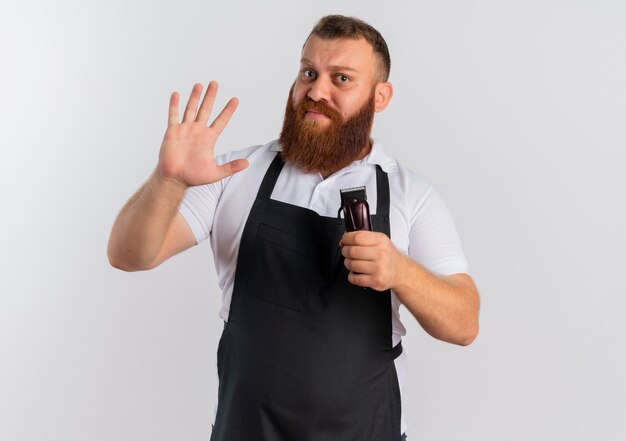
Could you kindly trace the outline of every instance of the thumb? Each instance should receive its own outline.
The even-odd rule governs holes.
[[[223,164],[218,167],[217,180],[220,180],[239,172],[247,168],[250,163],[245,159],[237,159]]]

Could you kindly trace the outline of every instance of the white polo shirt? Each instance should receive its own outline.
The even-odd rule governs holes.
[[[374,140],[370,154],[361,160],[356,161],[325,179],[318,173],[305,174],[290,164],[285,164],[278,178],[272,196],[276,200],[310,209],[323,216],[336,217],[340,204],[339,189],[366,186],[371,214],[376,214],[377,199],[376,164],[388,173],[390,194],[390,220],[391,240],[398,249],[432,272],[441,275],[468,273],[468,266],[453,219],[444,202],[429,184],[385,154],[380,143]],[[215,158],[219,164],[244,157],[250,164],[246,170],[212,184],[189,188],[178,209],[189,225],[198,243],[210,238],[220,288],[222,292],[222,306],[218,315],[227,322],[233,289],[240,240],[247,218],[267,169],[281,147],[276,140],[263,145],[232,152]],[[392,290],[392,324],[393,346],[397,345],[406,331],[400,319],[398,298]],[[406,370],[406,356],[404,352],[395,361],[401,393]],[[402,432],[407,429],[402,417]]]

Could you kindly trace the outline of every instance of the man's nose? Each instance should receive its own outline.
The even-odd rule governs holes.
[[[326,79],[322,78],[319,78],[311,84],[307,94],[308,97],[314,101],[319,101],[324,100],[329,103],[330,99],[330,85]]]

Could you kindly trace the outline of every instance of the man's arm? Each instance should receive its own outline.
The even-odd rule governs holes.
[[[199,84],[194,85],[183,116],[183,121],[179,123],[179,95],[175,91],[170,97],[168,125],[160,151],[158,165],[147,183],[129,200],[116,219],[110,236],[107,253],[110,263],[115,267],[129,271],[153,268],[171,256],[194,245],[196,239],[177,209],[188,187],[216,182],[246,168],[248,164],[246,160],[236,160],[219,166],[214,159],[214,145],[236,108],[237,100],[232,98],[211,125],[206,127],[217,92],[217,83],[211,82],[200,106],[198,107],[203,87]]]
[[[478,335],[478,318],[480,303],[478,292],[474,283],[468,274],[455,274],[448,276],[438,276],[430,272],[407,256],[399,252],[395,246],[385,234],[366,231],[358,231],[344,234],[341,244],[346,267],[350,270],[349,281],[355,285],[369,287],[379,291],[393,289],[400,300],[430,335],[441,340],[461,345],[469,345]]]
[[[168,258],[194,245],[195,239],[185,220],[178,212],[178,207],[183,197],[185,188],[173,182],[163,179],[155,172],[149,179],[126,204],[118,216],[112,228],[107,251],[109,260],[112,266],[127,271],[146,270],[157,266]]]

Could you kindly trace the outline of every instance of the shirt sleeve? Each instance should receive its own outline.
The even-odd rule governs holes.
[[[207,239],[211,234],[214,216],[219,201],[225,186],[229,178],[226,178],[211,184],[197,186],[188,188],[179,206],[179,212],[186,221],[195,237],[196,243],[200,243]],[[230,153],[220,156],[215,159],[218,164],[222,164],[230,160]]]
[[[409,242],[409,256],[432,272],[441,275],[448,275],[458,273],[469,273],[469,268],[453,218],[446,204],[437,192],[431,187],[426,193],[416,208],[410,221]]]

